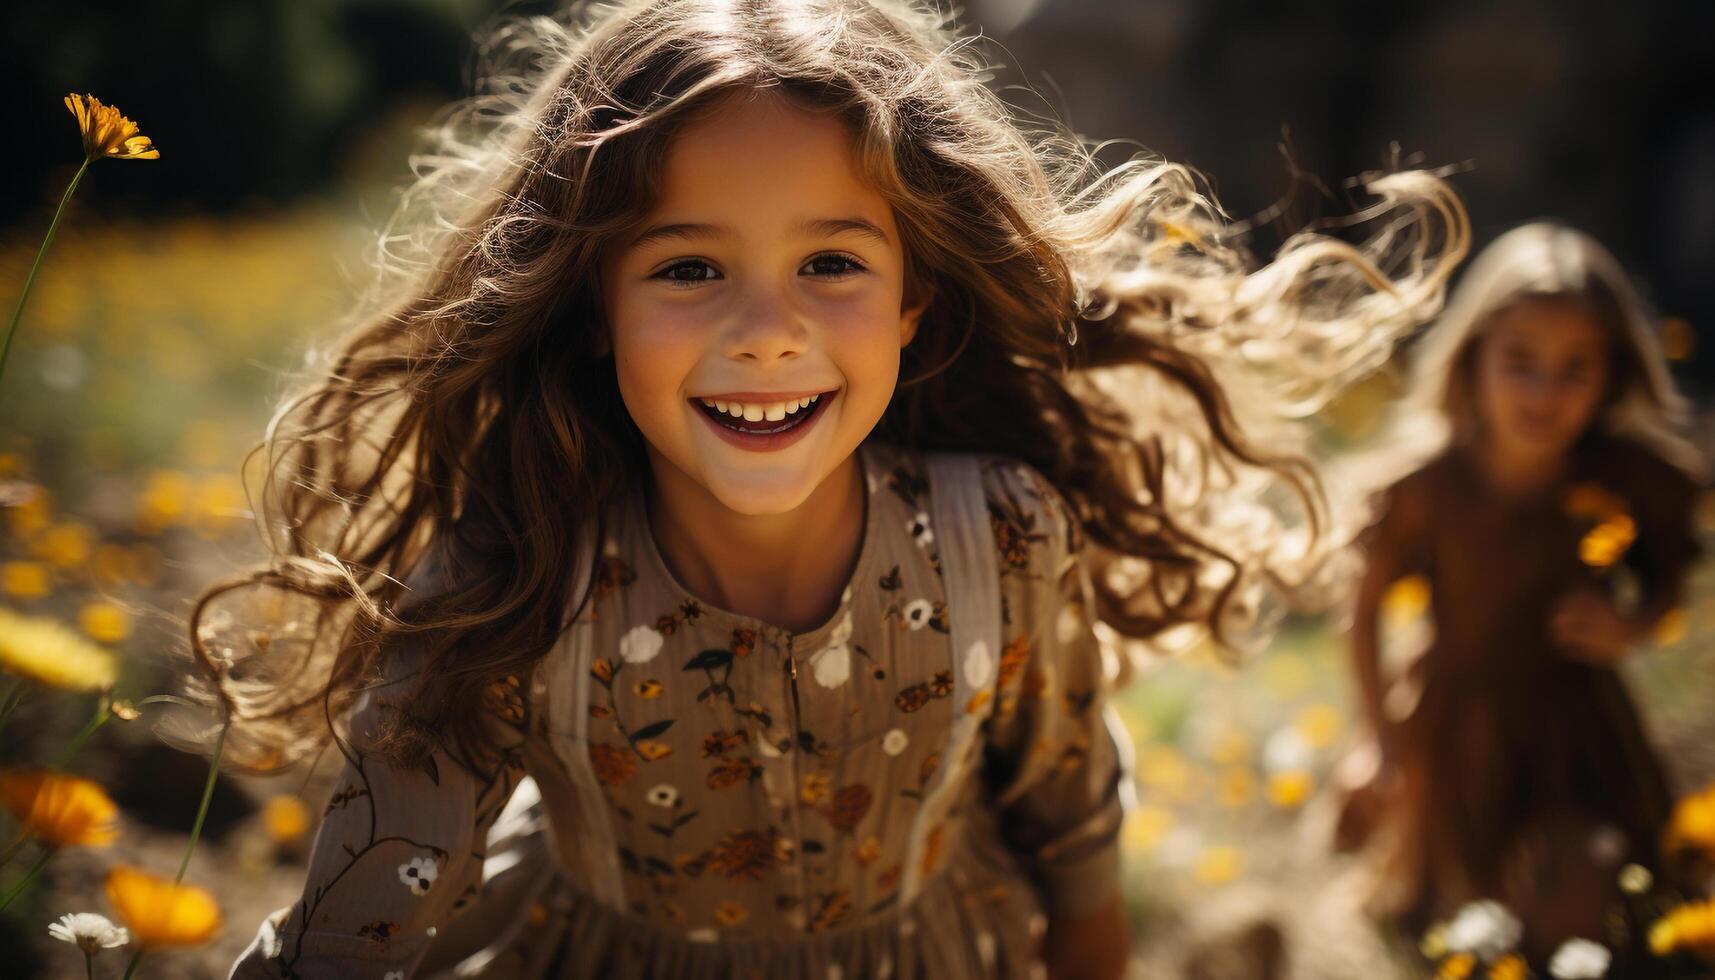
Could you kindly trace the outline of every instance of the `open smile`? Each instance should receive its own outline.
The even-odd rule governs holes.
[[[761,394],[751,393],[691,398],[690,402],[721,437],[730,443],[751,451],[773,451],[784,448],[802,438],[837,396],[838,390],[803,394]]]

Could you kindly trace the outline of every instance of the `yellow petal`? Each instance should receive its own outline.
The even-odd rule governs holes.
[[[212,894],[201,888],[172,882],[135,868],[120,866],[109,872],[105,885],[109,900],[130,930],[135,941],[145,947],[201,944],[212,937],[222,925],[220,909]]]
[[[86,779],[42,770],[19,769],[0,771],[0,803],[15,816],[22,830],[55,847],[76,846],[104,847],[116,840],[118,808],[98,784]]]

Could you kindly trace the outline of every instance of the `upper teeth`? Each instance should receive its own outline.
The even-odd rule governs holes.
[[[704,405],[731,416],[753,422],[766,420],[771,421],[779,421],[803,408],[807,407],[819,399],[819,395],[810,395],[795,400],[764,403],[748,403],[706,398],[700,399]]]

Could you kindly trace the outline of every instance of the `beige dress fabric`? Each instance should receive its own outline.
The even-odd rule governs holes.
[[[814,630],[798,634],[697,601],[677,583],[657,552],[640,499],[613,516],[596,566],[596,594],[513,704],[528,733],[511,762],[493,776],[476,776],[441,752],[420,770],[353,753],[318,834],[302,899],[266,920],[232,976],[400,980],[421,975],[554,978],[907,977],[1039,977],[1038,944],[1047,914],[1083,915],[1117,895],[1121,772],[1105,672],[1075,522],[1049,483],[1023,464],[1000,457],[910,453],[873,440],[859,450],[868,492],[862,551],[836,613]],[[360,739],[377,702],[360,703],[352,728]]]

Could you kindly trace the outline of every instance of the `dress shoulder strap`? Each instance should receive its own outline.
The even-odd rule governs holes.
[[[928,840],[941,829],[981,751],[978,734],[994,706],[993,686],[998,675],[998,656],[1002,647],[999,570],[986,495],[983,489],[979,458],[971,454],[931,453],[927,458],[931,503],[930,521],[937,547],[947,604],[954,680],[953,717],[941,763],[925,793],[909,834],[900,895],[902,906],[913,898],[938,868],[927,867]]]

